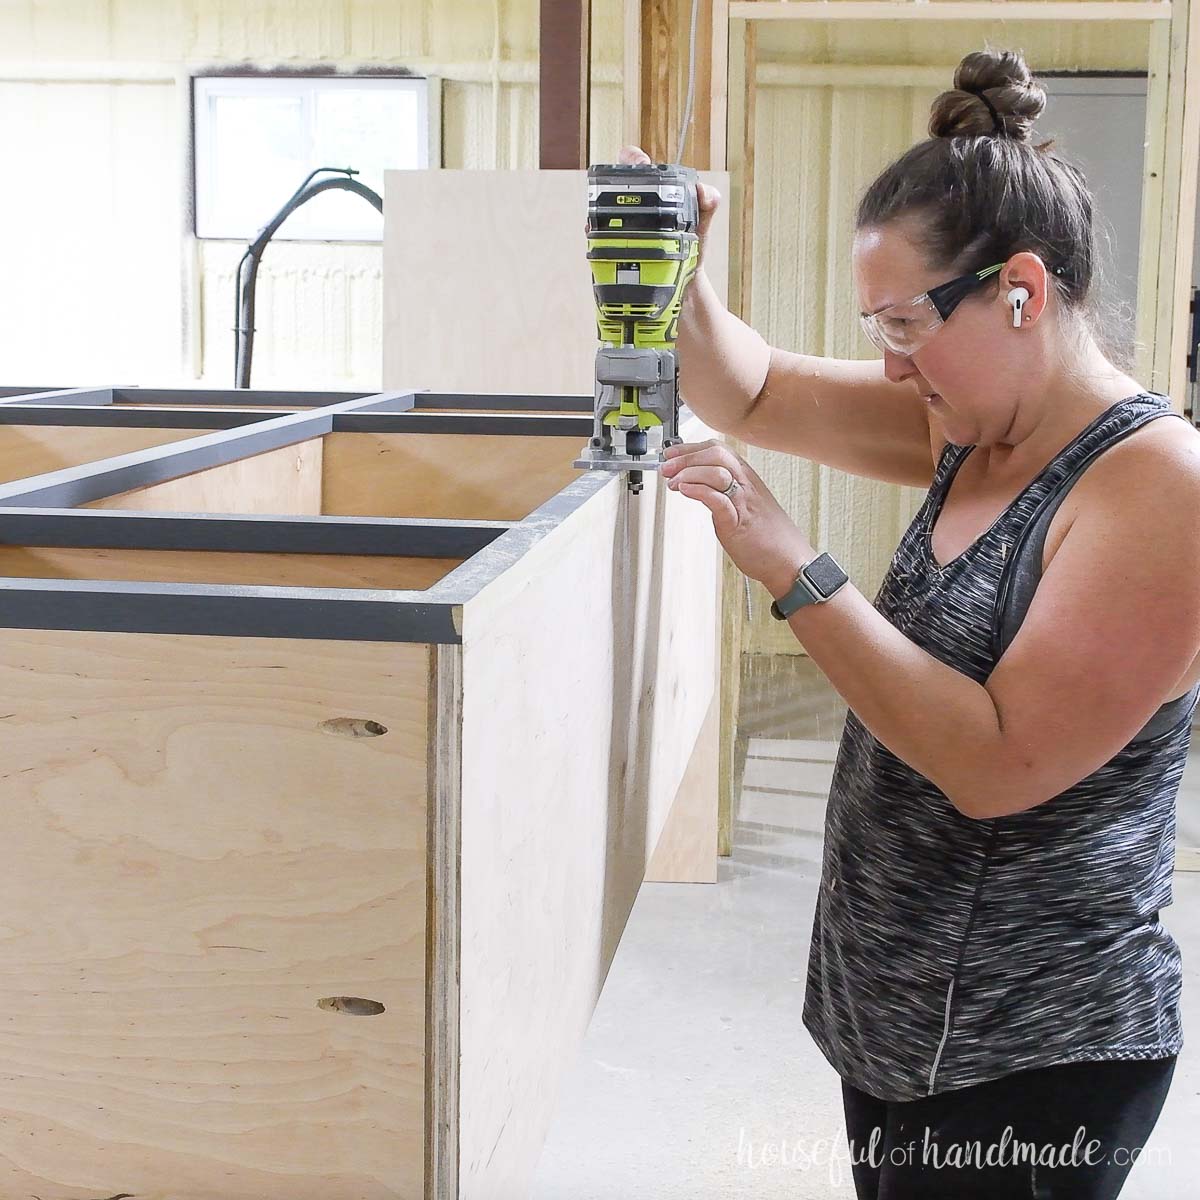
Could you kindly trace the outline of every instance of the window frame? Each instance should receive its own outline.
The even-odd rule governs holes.
[[[397,71],[336,72],[303,70],[242,71],[226,69],[195,73],[191,79],[190,146],[190,232],[197,240],[249,242],[259,230],[233,232],[202,211],[202,189],[212,183],[205,175],[211,170],[213,129],[209,119],[208,98],[219,95],[250,96],[256,94],[301,97],[308,105],[317,92],[352,88],[356,90],[411,91],[417,95],[418,121],[425,133],[418,141],[418,170],[440,164],[440,79]],[[274,239],[288,241],[381,244],[382,228],[377,236],[364,236],[362,231],[328,227],[289,234],[290,219],[280,229]],[[318,163],[314,166],[356,167],[350,163]],[[263,213],[259,229],[275,214]],[[288,198],[281,195],[280,206]]]

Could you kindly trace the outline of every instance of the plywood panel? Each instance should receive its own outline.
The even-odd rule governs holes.
[[[717,882],[717,827],[718,821],[719,697],[715,697],[699,733],[684,775],[645,875],[646,882]]]
[[[596,326],[590,273],[585,256],[586,171],[502,171],[388,172],[386,177],[384,263],[384,388],[423,385],[447,390],[593,392]],[[706,245],[706,269],[720,295],[725,296],[728,230],[726,210],[719,210]],[[701,173],[727,195],[727,174]]]
[[[463,560],[410,557],[232,553],[200,551],[95,549],[4,546],[0,548],[0,575],[7,577],[118,580],[128,581],[404,590],[429,588]]]
[[[9,630],[0,642],[0,686],[5,694],[0,837],[6,856],[0,882],[0,1195],[60,1200],[128,1194],[147,1200],[403,1200],[423,1194],[427,648],[408,645]],[[383,1005],[380,1015],[360,1017],[318,1001],[349,996]]]
[[[706,509],[662,488],[661,476],[647,474],[645,492],[632,497],[621,480],[613,479],[464,609],[461,854],[460,1196],[465,1200],[506,1200],[526,1195],[563,1075],[577,1052],[628,915],[712,700],[717,673],[716,648],[718,547]],[[708,434],[696,421],[685,427],[689,438]]]
[[[333,433],[325,438],[322,511],[327,515],[393,516],[425,518],[520,520],[579,476],[572,463],[584,447],[585,437],[522,437],[499,435]]]
[[[320,515],[323,439],[317,438],[296,445],[281,448],[90,503],[82,507],[146,511],[302,515]]]
[[[212,430],[200,430],[38,426],[0,425],[0,483],[25,478],[210,433]]]

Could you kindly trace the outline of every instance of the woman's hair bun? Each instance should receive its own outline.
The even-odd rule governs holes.
[[[1005,136],[1018,141],[1029,141],[1032,124],[1045,108],[1047,94],[1034,80],[1022,55],[1015,51],[987,49],[970,53],[963,58],[955,72],[953,89],[940,94],[932,103],[929,127],[930,137]]]

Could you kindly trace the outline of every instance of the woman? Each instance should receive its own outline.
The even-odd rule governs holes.
[[[716,430],[865,476],[930,489],[872,605],[825,557],[811,586],[797,576],[818,554],[743,460],[715,442],[674,447],[662,469],[670,488],[707,506],[725,551],[780,602],[795,635],[849,706],[829,801],[804,1013],[805,1025],[840,1076],[859,1198],[1115,1197],[1162,1107],[1181,1043],[1179,948],[1157,917],[1170,900],[1175,802],[1200,683],[1200,436],[1101,352],[1086,310],[1093,269],[1092,203],[1081,173],[1028,139],[1046,98],[1017,53],[970,53],[932,109],[929,137],[887,168],[860,200],[852,265],[864,326],[884,361],[834,361],[775,350],[722,307],[702,272],[690,288],[680,329],[681,389],[692,409]],[[707,188],[701,198],[709,219],[718,198]]]

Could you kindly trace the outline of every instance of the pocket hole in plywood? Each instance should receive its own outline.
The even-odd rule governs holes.
[[[384,1005],[376,1001],[357,997],[341,996],[321,998],[317,1003],[319,1008],[323,1010],[343,1013],[348,1015],[363,1016],[369,1016],[380,1015],[386,1011]]]
[[[376,721],[362,718],[340,717],[321,722],[319,727],[323,732],[333,735],[353,738],[382,736],[388,732],[387,727]]]

